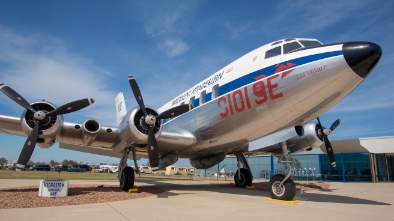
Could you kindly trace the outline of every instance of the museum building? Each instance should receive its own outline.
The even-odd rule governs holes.
[[[388,137],[364,138],[355,139],[331,141],[332,146],[335,154],[336,163],[336,167],[332,166],[327,155],[324,153],[325,149],[324,143],[321,147],[308,152],[303,152],[292,155],[293,160],[292,167],[293,180],[302,180],[350,182],[388,182],[394,180],[394,136]],[[272,176],[279,173],[284,173],[285,169],[284,165],[277,162],[278,160],[275,156],[265,155],[259,156],[248,156],[247,159],[251,168],[254,179],[268,179]],[[219,176],[218,171],[224,171],[226,175],[233,175],[237,169],[237,161],[236,157],[229,156],[219,164],[206,170],[196,170],[196,175],[200,174]]]

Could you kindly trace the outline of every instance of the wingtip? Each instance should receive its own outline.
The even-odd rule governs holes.
[[[129,80],[134,79],[133,75],[129,75],[128,78]]]
[[[94,103],[95,101],[95,99],[91,98],[89,100],[90,105]]]

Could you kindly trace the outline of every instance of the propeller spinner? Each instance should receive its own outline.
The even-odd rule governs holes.
[[[333,130],[334,131],[336,127],[340,124],[341,120],[339,119],[338,119],[333,123],[329,129],[326,128],[322,126],[321,122],[319,117],[317,117],[318,122],[319,126],[321,129],[319,133],[323,138],[328,156],[333,167],[336,167],[334,152],[332,148],[332,146],[328,138],[328,134],[329,136]]]
[[[0,90],[12,100],[26,109],[34,113],[33,117],[36,124],[33,129],[28,136],[17,162],[17,169],[23,170],[30,159],[33,152],[39,135],[41,123],[49,117],[57,115],[61,115],[71,113],[77,111],[86,107],[94,103],[94,99],[90,98],[83,99],[66,104],[55,109],[49,112],[44,111],[40,110],[35,110],[24,98],[11,88],[1,83],[0,84]]]
[[[138,84],[133,76],[129,75],[129,80],[130,86],[132,90],[136,100],[140,108],[144,114],[145,122],[149,127],[148,136],[148,146],[147,144],[148,150],[149,160],[152,170],[157,170],[159,163],[159,155],[156,138],[154,134],[153,128],[155,124],[156,120],[158,120],[175,117],[180,115],[189,111],[189,105],[185,104],[178,106],[172,108],[168,110],[161,113],[157,116],[152,115],[147,113],[143,99]]]

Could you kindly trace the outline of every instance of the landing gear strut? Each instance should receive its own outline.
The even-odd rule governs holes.
[[[134,183],[135,177],[134,170],[132,167],[128,167],[127,164],[128,154],[129,156],[130,151],[133,151],[133,159],[135,163],[137,172],[139,172],[138,167],[136,160],[135,148],[131,147],[133,148],[128,148],[124,149],[122,157],[119,164],[118,176],[117,177],[119,181],[120,185],[120,188],[124,191],[128,191],[128,190],[133,188],[134,187]]]
[[[280,174],[278,174],[272,177],[269,182],[270,186],[270,193],[272,197],[272,198],[276,199],[285,200],[291,200],[294,198],[296,190],[295,184],[293,180],[290,176],[291,176],[291,166],[290,164],[291,162],[289,158],[289,150],[288,152],[286,141],[285,141],[280,144],[282,148],[282,156],[279,160],[278,162],[280,163],[284,163],[287,171],[286,175]]]
[[[237,163],[238,169],[236,173],[235,172],[234,181],[236,186],[239,187],[243,187],[250,186],[252,185],[253,177],[248,163],[246,160],[245,156],[241,153],[240,154],[236,154],[237,159]],[[245,168],[240,168],[240,163],[241,161],[244,167]]]

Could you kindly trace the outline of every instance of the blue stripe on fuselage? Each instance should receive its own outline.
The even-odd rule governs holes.
[[[229,92],[256,81],[257,80],[253,79],[260,75],[264,74],[268,77],[274,74],[277,68],[275,63],[275,65],[270,66],[256,71],[243,76],[237,79],[219,87],[219,95],[218,97],[223,95]],[[281,63],[286,64],[288,61],[297,65],[290,68],[292,68],[312,62],[323,59],[340,55],[343,55],[342,50],[337,51],[329,52],[324,53],[311,55],[290,60],[281,62]],[[211,92],[206,94],[206,102],[212,100]],[[194,108],[200,106],[198,97],[194,102]]]
[[[274,74],[277,68],[277,64],[271,66],[263,68],[254,72],[247,74],[228,83],[223,85],[219,86],[219,97],[243,86],[247,85],[256,81],[254,78],[263,74],[267,77]],[[342,49],[337,51],[328,52],[317,54],[311,55],[290,60],[286,61],[282,61],[281,64],[286,64],[288,61],[297,65],[290,67],[295,68],[302,65],[324,59],[336,56],[343,55]],[[212,92],[206,93],[206,98],[205,103],[212,100],[212,95],[211,97]],[[194,99],[194,108],[199,107],[199,98]]]

